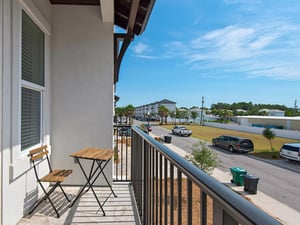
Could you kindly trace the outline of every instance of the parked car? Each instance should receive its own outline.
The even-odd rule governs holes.
[[[172,134],[175,134],[181,136],[188,136],[192,135],[192,131],[183,126],[174,126],[172,130]]]
[[[291,160],[300,161],[300,143],[287,143],[283,145],[280,150],[280,156],[285,158],[289,160]]]
[[[152,128],[150,124],[145,124],[145,129],[146,127],[147,131],[151,132],[152,130]]]
[[[212,145],[226,149],[227,149],[231,152],[237,151],[242,152],[250,152],[254,150],[254,145],[252,141],[252,140],[245,138],[233,136],[227,136],[223,135],[212,139]]]
[[[123,136],[131,136],[131,127],[121,127],[123,128],[119,128],[118,133],[118,135]]]

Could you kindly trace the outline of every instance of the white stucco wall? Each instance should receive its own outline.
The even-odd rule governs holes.
[[[204,125],[206,126],[215,127],[223,129],[235,130],[240,131],[254,133],[258,134],[262,134],[264,128],[248,126],[244,125],[232,124],[226,124],[210,122],[205,122]],[[272,129],[278,137],[288,138],[298,140],[300,140],[300,131],[296,130],[275,129]]]
[[[52,24],[52,102],[52,131],[51,135],[52,151],[52,161],[55,167],[68,168],[75,170],[68,181],[71,184],[83,184],[85,180],[78,166],[74,164],[74,159],[68,156],[75,151],[79,150],[84,147],[90,146],[108,148],[112,149],[113,93],[113,23],[102,23],[99,6],[77,6],[53,5]],[[106,174],[109,179],[112,180],[112,165],[110,164],[107,168]]]
[[[1,15],[0,18],[0,50],[1,48],[0,55],[0,92],[2,97],[2,93],[3,75],[3,70],[2,72],[3,66],[3,47],[2,43],[3,39],[3,20]],[[2,102],[2,98],[0,98],[0,130],[1,134],[0,139],[0,184],[2,184],[3,177],[2,174],[2,136],[3,132],[2,121],[2,113],[3,109]],[[2,218],[2,185],[0,185],[0,218]],[[0,14],[3,15],[3,1],[0,1]],[[0,220],[0,224],[2,224],[1,219]]]
[[[0,104],[1,108],[1,121],[0,125],[1,131],[1,174],[1,202],[0,206],[1,214],[1,220],[0,224],[13,225],[21,218],[26,211],[30,198],[37,198],[37,183],[33,172],[30,168],[30,163],[27,155],[21,152],[20,147],[20,112],[21,110],[20,101],[21,53],[21,14],[23,8],[45,33],[50,27],[51,19],[51,6],[48,0],[41,0],[37,1],[27,0],[2,0],[0,5],[1,21],[1,58],[1,84],[2,89],[0,89],[2,100]],[[49,123],[45,123],[44,130],[45,137],[49,132]],[[47,32],[46,43],[48,50],[49,50],[49,29]],[[49,51],[46,51],[46,61],[50,59]],[[49,68],[47,67],[46,72],[49,76]],[[45,111],[50,108],[47,104]],[[43,8],[43,12],[39,11],[39,8]],[[45,170],[42,165],[40,170]],[[45,101],[49,104],[48,100]]]
[[[23,8],[45,33],[46,45],[45,59],[46,63],[46,84],[44,110],[43,144],[51,144],[52,149],[52,163],[54,167],[61,167],[74,169],[74,174],[68,183],[81,184],[84,180],[78,167],[69,156],[73,152],[83,147],[90,146],[112,148],[113,89],[113,23],[102,23],[99,7],[51,5],[49,0],[0,0],[0,27],[1,31],[0,38],[0,90],[1,94],[0,107],[0,127],[1,131],[0,144],[1,148],[0,161],[1,184],[0,193],[0,224],[13,225],[19,220],[41,192],[38,189],[37,183],[27,155],[20,152],[20,109],[21,43],[21,13]],[[106,172],[111,182],[112,176],[112,169],[110,164]],[[39,170],[44,171],[46,167],[42,163]]]

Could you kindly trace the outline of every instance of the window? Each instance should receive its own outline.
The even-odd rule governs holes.
[[[22,13],[22,70],[21,105],[21,149],[22,151],[40,143],[41,143],[42,131],[42,112],[43,92],[45,89],[45,43],[44,45],[45,39],[44,34],[41,30],[23,10]]]

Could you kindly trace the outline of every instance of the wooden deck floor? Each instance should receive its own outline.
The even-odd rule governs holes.
[[[86,193],[76,202],[72,208],[69,208],[69,203],[64,198],[63,194],[58,191],[54,193],[52,197],[55,203],[59,208],[60,218],[56,218],[56,214],[50,204],[46,200],[30,215],[25,215],[16,225],[27,225],[31,224],[40,225],[75,225],[97,224],[118,225],[134,225],[139,224],[137,214],[133,200],[130,183],[113,183],[113,190],[117,195],[116,199],[112,194],[104,205],[106,216],[103,216],[101,211],[95,199],[93,194],[90,190]],[[103,187],[97,187],[95,190],[100,201],[103,202],[110,192],[109,188]],[[65,190],[72,199],[74,199],[79,190],[79,187],[64,187]]]

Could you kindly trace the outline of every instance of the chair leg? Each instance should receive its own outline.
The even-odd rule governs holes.
[[[30,210],[28,214],[31,214],[44,200],[48,199],[51,205],[55,211],[58,219],[59,217],[60,219],[60,216],[58,212],[50,198],[50,194],[56,189],[56,187],[60,185],[59,183],[56,183],[49,191],[48,193],[40,182],[39,183],[44,192],[45,196],[40,199],[34,207]]]
[[[70,200],[65,192],[60,184],[57,185],[59,186],[61,190],[68,202],[71,202],[71,200]]]

